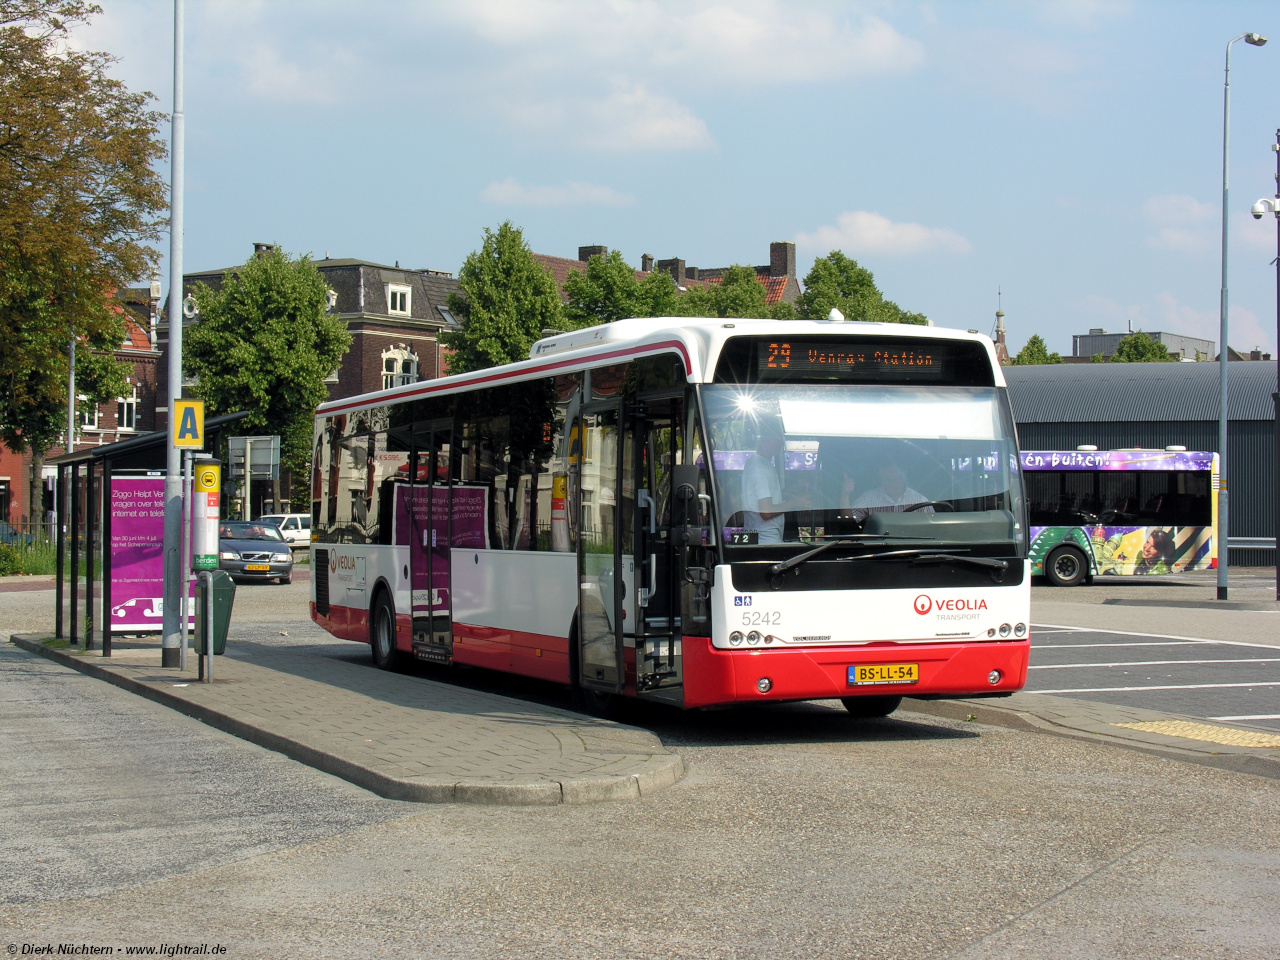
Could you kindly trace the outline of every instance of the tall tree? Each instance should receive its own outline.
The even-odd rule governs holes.
[[[505,220],[496,231],[485,229],[482,247],[469,255],[459,273],[460,293],[450,294],[449,307],[459,322],[459,330],[442,335],[441,340],[453,352],[448,361],[449,373],[460,373],[527,359],[532,343],[541,338],[543,329],[563,329],[566,321],[554,279],[533,257],[520,229]]]
[[[718,283],[690,287],[675,303],[676,315],[693,317],[752,318],[790,319],[795,317],[794,309],[790,303],[779,303],[770,307],[766,302],[766,290],[751,266],[733,265],[727,269]]]
[[[124,340],[123,320],[109,302],[114,290],[152,271],[160,258],[150,243],[160,238],[166,206],[166,188],[155,166],[167,153],[158,133],[164,116],[147,108],[152,95],[132,92],[106,74],[113,61],[107,54],[81,51],[70,44],[69,28],[88,21],[100,9],[84,0],[0,0],[0,344],[0,425],[6,445],[33,453],[33,477],[54,436],[66,382],[69,342],[78,342],[78,359],[94,350],[110,352]],[[91,397],[112,386],[113,372],[103,368],[105,379],[94,385],[94,361],[86,359],[84,369]]]
[[[1110,362],[1171,362],[1176,359],[1170,356],[1165,345],[1139,330],[1123,338],[1110,358]]]
[[[564,292],[568,299],[564,306],[564,316],[572,327],[577,328],[611,322],[628,317],[649,315],[639,280],[633,267],[626,263],[618,250],[612,250],[607,256],[593,255],[588,259],[586,271],[571,270],[564,284]]]
[[[200,319],[184,336],[185,372],[196,377],[195,395],[205,400],[212,415],[244,410],[251,414],[242,422],[245,430],[281,436],[281,464],[290,471],[294,507],[306,507],[310,494],[305,482],[310,457],[314,408],[329,396],[325,381],[337,368],[352,339],[343,322],[328,311],[328,284],[307,255],[294,260],[278,249],[251,258],[244,266],[226,274],[218,291],[197,283],[192,291]]]
[[[885,299],[875,284],[873,274],[836,249],[824,257],[817,258],[804,280],[804,290],[798,302],[800,316],[811,319],[826,319],[832,308],[838,308],[847,320],[925,325],[928,321],[923,314],[906,312],[895,303]]]
[[[1019,353],[1010,359],[1010,365],[1033,365],[1060,364],[1064,361],[1058,352],[1049,352],[1043,339],[1038,335],[1032,335]]]

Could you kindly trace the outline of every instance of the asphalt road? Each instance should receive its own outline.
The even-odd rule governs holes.
[[[1280,647],[1258,643],[1208,639],[1191,636],[1034,625],[1027,692],[1050,694],[1217,720],[1237,722],[1280,731]]]
[[[904,714],[888,720],[856,721],[832,703],[651,716],[652,726],[690,767],[685,781],[649,799],[597,806],[541,808],[427,807],[387,801],[102,683],[6,646],[0,648],[0,852],[6,867],[0,890],[0,941],[15,944],[223,944],[229,957],[741,957],[1154,958],[1223,956],[1276,959],[1280,935],[1280,798],[1275,782],[1057,737]],[[237,629],[259,641],[298,644],[367,670],[367,650],[313,633],[307,622],[277,620],[293,588],[263,587],[241,593]]]

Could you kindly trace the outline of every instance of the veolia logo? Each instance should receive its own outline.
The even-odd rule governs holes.
[[[969,612],[984,611],[988,609],[987,601],[981,598],[935,599],[925,595],[919,595],[914,602],[914,608],[917,614],[924,615],[929,613],[936,607],[938,611],[961,612]]]
[[[336,552],[331,551],[330,554],[329,564],[331,573],[336,573],[337,567],[337,556]]]

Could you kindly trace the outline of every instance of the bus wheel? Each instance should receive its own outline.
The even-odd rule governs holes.
[[[842,698],[842,703],[850,715],[863,718],[884,717],[893,713],[901,705],[902,696],[861,696]]]
[[[1088,566],[1082,553],[1073,547],[1060,547],[1052,552],[1045,561],[1044,569],[1047,579],[1056,586],[1074,586],[1083,582],[1088,574]]]
[[[373,662],[378,667],[385,670],[392,670],[396,665],[399,656],[395,645],[396,631],[396,620],[394,606],[388,593],[384,590],[379,593],[372,610],[371,619],[370,642]]]
[[[620,713],[621,699],[617,694],[598,690],[583,686],[578,686],[579,697],[583,706],[588,713],[599,718],[609,720],[617,719]]]

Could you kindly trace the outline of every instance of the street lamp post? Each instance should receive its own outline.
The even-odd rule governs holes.
[[[1228,600],[1229,536],[1228,485],[1228,310],[1228,205],[1229,183],[1230,57],[1232,45],[1240,40],[1255,46],[1263,46],[1268,40],[1257,33],[1249,32],[1235,38],[1226,45],[1224,88],[1223,182],[1221,258],[1219,385],[1220,401],[1219,432],[1220,482],[1218,497],[1218,549],[1217,600]]]
[[[1280,385],[1280,128],[1276,132],[1276,142],[1271,148],[1277,157],[1276,194],[1275,199],[1262,199],[1256,202],[1250,210],[1254,218],[1259,219],[1269,211],[1275,216],[1277,223],[1277,256],[1273,263],[1276,267],[1277,297],[1277,339],[1276,346],[1277,380]],[[1276,511],[1274,527],[1277,548],[1276,599],[1280,601],[1280,391],[1272,395],[1277,414],[1275,426],[1275,457]]]
[[[168,404],[169,432],[164,499],[164,581],[162,615],[162,667],[181,666],[182,638],[187,602],[187,572],[181,569],[182,489],[182,453],[174,442],[173,420],[176,400],[183,396],[183,257],[184,140],[183,63],[184,13],[183,0],[174,0],[174,99],[171,132],[170,290],[168,328]]]

